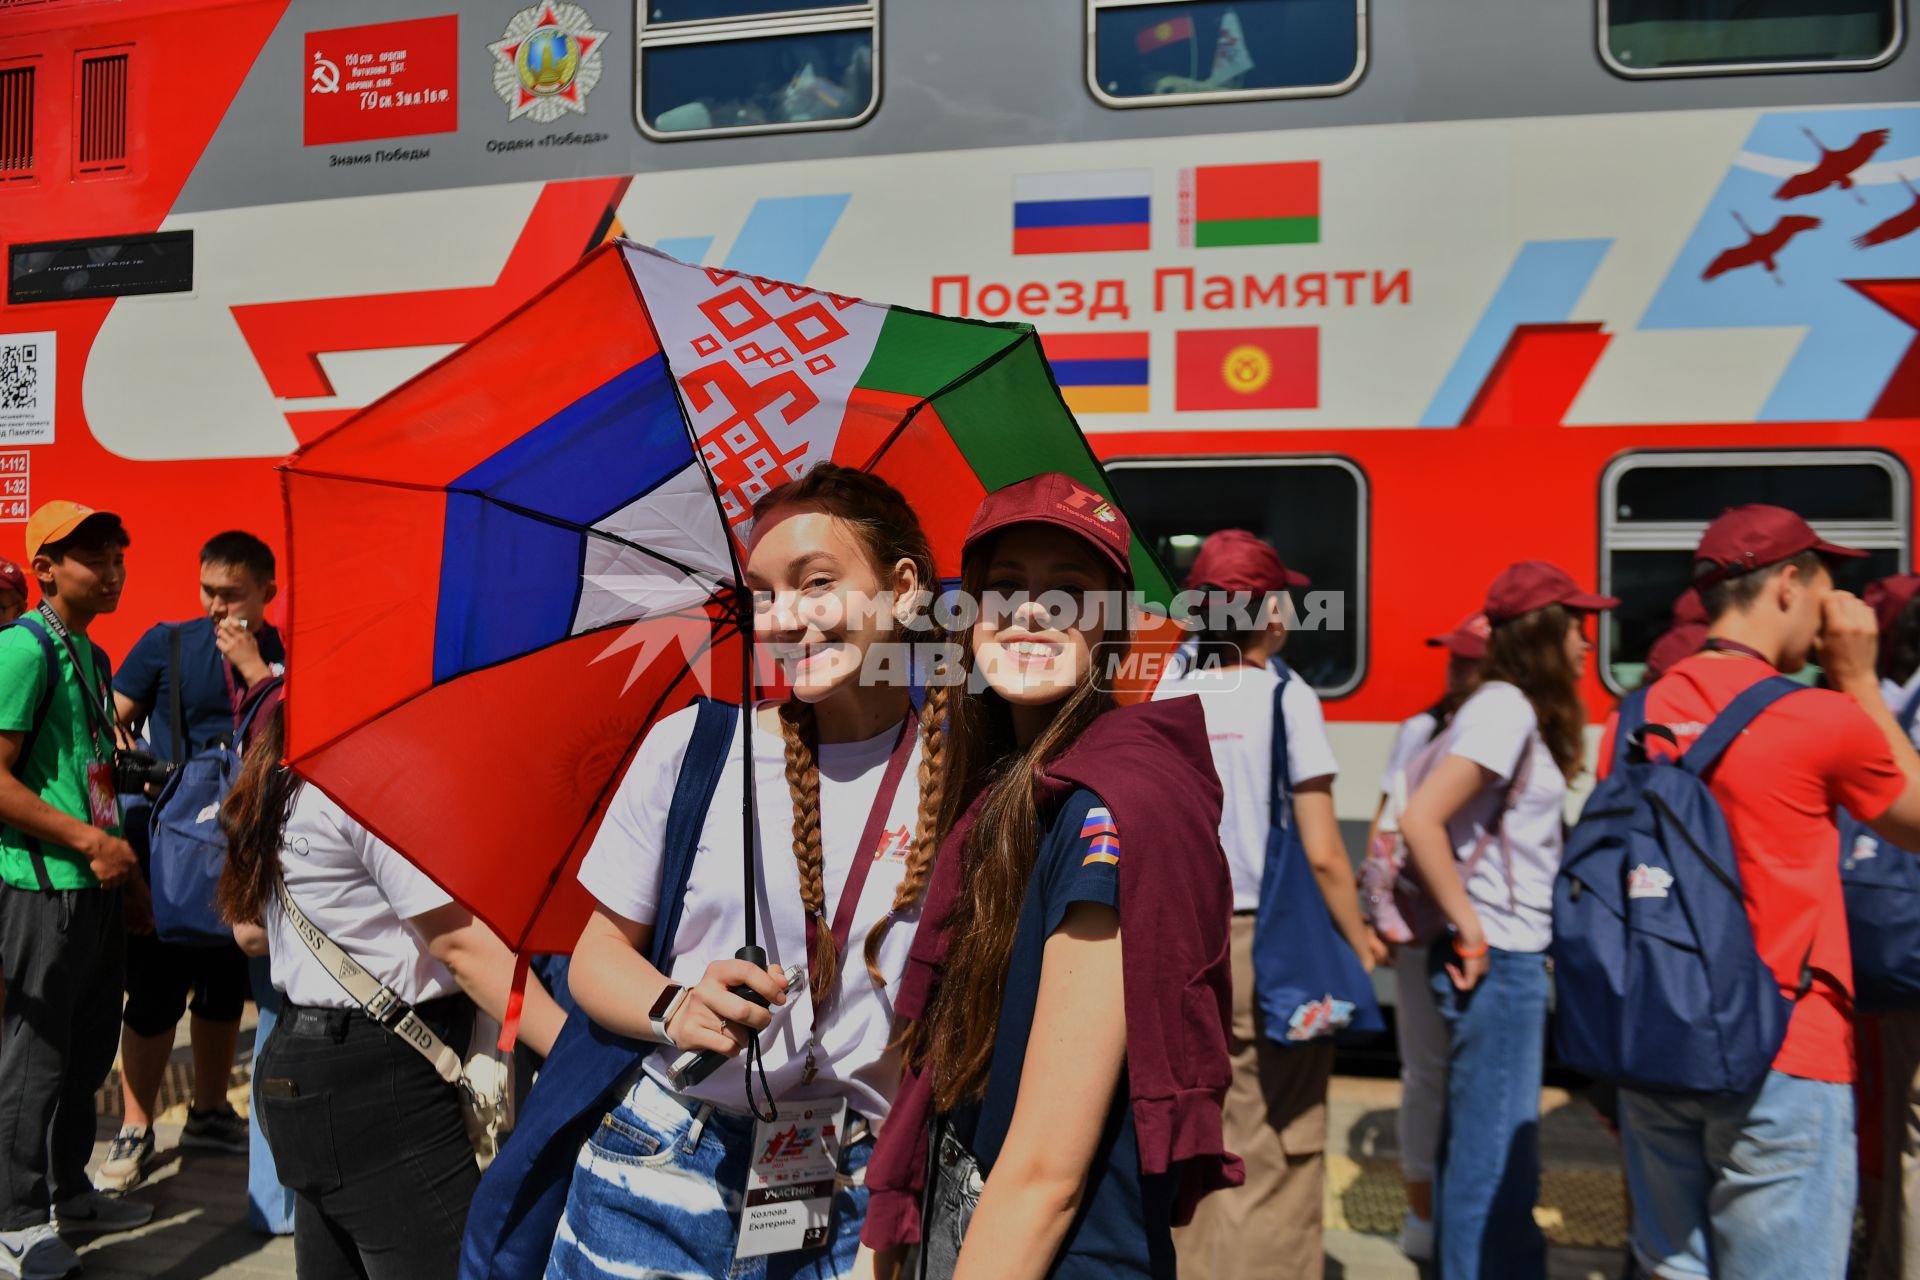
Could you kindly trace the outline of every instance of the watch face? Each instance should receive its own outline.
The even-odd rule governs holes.
[[[680,984],[670,982],[662,991],[654,1003],[650,1011],[650,1018],[658,1019],[664,1015],[674,999],[682,988]]]

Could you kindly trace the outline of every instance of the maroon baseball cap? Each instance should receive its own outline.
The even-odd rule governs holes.
[[[1707,527],[1694,553],[1697,570],[1699,562],[1709,562],[1716,567],[1704,575],[1696,573],[1695,585],[1709,585],[1725,578],[1777,564],[1810,550],[1832,557],[1861,558],[1868,553],[1832,544],[1819,537],[1803,518],[1788,509],[1766,504],[1750,504],[1729,509]]]
[[[1186,589],[1197,590],[1208,587],[1229,592],[1248,592],[1264,596],[1275,591],[1311,585],[1306,575],[1289,569],[1271,545],[1251,532],[1241,529],[1225,529],[1210,535],[1203,543],[1186,578]]]
[[[1708,626],[1704,623],[1677,623],[1655,641],[1648,653],[1646,678],[1648,682],[1658,679],[1679,662],[1701,651],[1708,637]]]
[[[1673,626],[1697,625],[1706,626],[1709,622],[1704,605],[1697,591],[1690,588],[1676,599],[1671,612],[1671,621]]]
[[[1901,615],[1920,591],[1920,573],[1892,576],[1874,581],[1865,588],[1862,599],[1875,613],[1880,633],[1884,637],[1890,633]]]
[[[27,593],[27,584],[25,575],[20,567],[5,558],[0,558],[0,590],[9,590],[19,593],[25,600]]]
[[[1497,577],[1488,591],[1483,611],[1490,622],[1507,621],[1534,610],[1557,604],[1577,611],[1594,612],[1618,607],[1620,599],[1583,591],[1570,574],[1549,562],[1537,559],[1515,563]]]
[[[1445,648],[1454,656],[1469,660],[1479,660],[1485,656],[1492,627],[1484,613],[1476,613],[1461,621],[1452,631],[1427,638],[1427,646]]]
[[[1076,534],[1089,543],[1131,583],[1132,573],[1129,557],[1131,534],[1128,522],[1111,500],[1073,477],[1056,471],[1037,475],[989,493],[977,511],[963,540],[962,557],[971,554],[988,536],[1014,525],[1030,523],[1050,524]]]

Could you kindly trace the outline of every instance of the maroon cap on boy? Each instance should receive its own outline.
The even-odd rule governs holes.
[[[1679,662],[1701,651],[1708,637],[1709,629],[1705,623],[1677,623],[1655,641],[1648,653],[1646,678],[1648,682],[1658,679]]]
[[[1490,622],[1507,621],[1529,612],[1555,604],[1583,612],[1595,612],[1616,607],[1621,603],[1620,599],[1583,591],[1568,573],[1547,561],[1532,560],[1514,563],[1494,581],[1487,594],[1484,611]]]
[[[19,593],[24,600],[27,594],[26,578],[21,568],[5,558],[0,558],[0,590],[8,590]]]
[[[1672,608],[1671,622],[1674,627],[1693,625],[1707,626],[1709,622],[1704,605],[1697,591],[1690,588],[1677,598]]]
[[[1454,656],[1464,659],[1477,661],[1485,656],[1491,630],[1487,616],[1483,613],[1477,613],[1463,620],[1450,632],[1428,638],[1426,643],[1429,647],[1444,647]]]
[[[1832,544],[1819,537],[1803,518],[1788,509],[1766,504],[1749,504],[1729,509],[1707,527],[1694,553],[1695,562],[1711,562],[1716,570],[1695,577],[1695,585],[1704,585],[1782,562],[1810,550],[1829,556],[1852,558],[1865,557],[1865,552]]]
[[[1893,629],[1900,616],[1920,591],[1920,574],[1905,574],[1876,580],[1865,588],[1862,598],[1867,605],[1874,610],[1881,636],[1886,637]]]
[[[1015,524],[1046,523],[1079,535],[1113,565],[1130,584],[1132,575],[1129,557],[1131,535],[1128,522],[1111,501],[1073,477],[1050,471],[988,493],[969,527],[963,543],[962,557],[972,552],[983,539]]]
[[[1275,549],[1267,542],[1247,530],[1227,529],[1213,533],[1204,541],[1186,578],[1186,589],[1195,590],[1209,587],[1226,592],[1247,592],[1263,596],[1275,591],[1311,585],[1307,575],[1288,569]]]

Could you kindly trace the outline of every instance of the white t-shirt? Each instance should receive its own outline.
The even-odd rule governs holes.
[[[410,1004],[459,993],[452,973],[429,953],[425,940],[405,921],[452,902],[450,896],[397,852],[367,831],[318,788],[309,782],[300,787],[282,837],[280,864],[283,879],[300,909],[347,954]],[[359,1007],[299,938],[275,899],[263,904],[261,913],[268,937],[272,983],[296,1005],[331,1008]]]
[[[1234,667],[1216,671],[1196,671],[1162,681],[1154,694],[1155,700],[1192,695],[1201,698],[1214,764],[1225,794],[1219,834],[1232,876],[1235,912],[1258,908],[1271,814],[1272,698],[1279,677],[1269,668]],[[1336,774],[1338,768],[1327,734],[1319,696],[1296,674],[1280,696],[1287,723],[1287,757],[1293,784]]]
[[[1392,745],[1382,781],[1382,796],[1391,795],[1395,779],[1403,773],[1421,751],[1431,742],[1437,727],[1436,717],[1429,711],[1422,711],[1402,722]]]
[[[1563,855],[1563,810],[1568,783],[1537,732],[1537,718],[1530,702],[1516,685],[1497,681],[1485,684],[1468,699],[1449,726],[1447,753],[1482,765],[1498,776],[1449,821],[1448,828],[1458,859],[1466,860],[1499,812],[1525,746],[1533,752],[1526,788],[1515,799],[1505,818],[1504,835],[1511,852],[1511,886],[1499,839],[1490,843],[1465,885],[1477,909],[1490,945],[1510,952],[1542,952],[1551,940],[1552,887]]]
[[[888,987],[876,989],[863,961],[867,935],[891,906],[906,864],[916,819],[919,747],[917,741],[894,800],[856,912],[828,1014],[818,1028],[817,1079],[801,1086],[809,1037],[815,1032],[812,1002],[804,983],[759,1039],[768,1085],[775,1100],[842,1097],[877,1127],[889,1109],[901,1075],[898,1055],[887,1048],[895,1026],[892,1000],[919,920],[918,907],[892,924],[878,958]],[[690,707],[659,722],[642,744],[581,867],[579,880],[609,911],[637,923],[654,922],[663,885],[665,821],[697,713]],[[692,986],[715,960],[731,958],[744,942],[741,762],[737,727],[703,827],[675,936],[669,978]],[[764,712],[755,725],[754,746],[759,830],[756,895],[759,941],[772,964],[808,966],[807,929],[791,835],[793,806],[786,780],[783,739]],[[831,922],[899,730],[895,727],[863,742],[819,745],[825,910]],[[736,1112],[746,1109],[744,1055],[738,1055],[689,1092],[692,1096]],[[676,1053],[649,1054],[646,1069],[661,1085]]]

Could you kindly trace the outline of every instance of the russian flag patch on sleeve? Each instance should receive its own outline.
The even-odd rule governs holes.
[[[1081,839],[1088,841],[1088,851],[1083,859],[1082,866],[1100,863],[1117,865],[1120,859],[1120,843],[1117,830],[1109,810],[1101,806],[1094,806],[1088,810],[1080,832]]]

